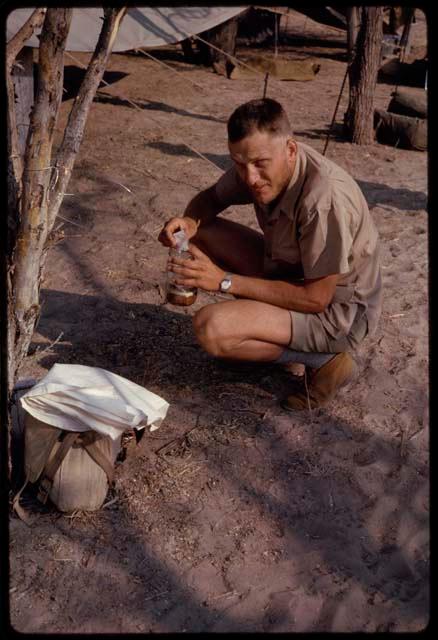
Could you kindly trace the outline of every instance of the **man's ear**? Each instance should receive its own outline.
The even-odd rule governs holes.
[[[289,160],[293,161],[297,153],[297,145],[294,139],[292,138],[288,138],[287,141],[287,151]]]

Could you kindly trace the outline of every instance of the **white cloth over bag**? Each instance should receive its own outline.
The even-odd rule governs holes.
[[[61,429],[79,432],[91,430],[110,436],[115,441],[126,429],[132,428],[139,429],[149,426],[151,431],[156,430],[166,415],[169,405],[164,399],[141,386],[104,369],[82,365],[55,364],[46,376],[20,398],[22,407],[36,419]]]

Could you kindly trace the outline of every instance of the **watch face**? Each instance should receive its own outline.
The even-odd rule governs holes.
[[[221,290],[223,291],[227,291],[231,286],[231,279],[227,278],[225,278],[221,283]]]

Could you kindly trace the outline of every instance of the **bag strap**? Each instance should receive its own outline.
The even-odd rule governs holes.
[[[41,475],[39,486],[38,499],[44,504],[46,503],[52,486],[54,477],[59,467],[73,444],[76,440],[79,434],[76,432],[67,432],[52,459],[48,461]]]
[[[114,464],[104,453],[97,443],[102,440],[109,437],[102,434],[91,430],[89,431],[80,433],[78,438],[77,443],[82,445],[93,460],[100,466],[107,476],[109,486],[112,486],[114,479]]]
[[[29,526],[32,524],[32,518],[20,504],[19,501],[22,493],[24,489],[27,485],[29,481],[29,475],[27,474],[23,485],[20,489],[15,495],[13,499],[12,506],[13,509],[19,518]]]
[[[106,455],[102,451],[96,444],[97,443],[93,442],[89,444],[84,444],[84,448],[90,456],[103,470],[107,476],[109,486],[111,487],[113,483],[114,479],[114,470],[113,465]]]

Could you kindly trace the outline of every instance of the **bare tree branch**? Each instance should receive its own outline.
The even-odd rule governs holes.
[[[82,139],[89,110],[104,73],[110,53],[122,19],[126,12],[126,7],[119,9],[104,9],[105,18],[96,48],[72,108],[55,164],[59,172],[57,183],[51,194],[49,213],[49,225],[52,226],[55,220],[64,196],[71,174],[76,155],[79,149]]]
[[[13,36],[7,44],[6,53],[7,75],[11,72],[12,67],[17,56],[27,41],[32,35],[35,29],[39,28],[43,23],[47,8],[40,8],[35,10],[18,32]]]
[[[46,12],[46,8],[40,8],[35,10],[21,28],[9,41],[6,48],[6,72],[8,104],[8,156],[13,165],[9,170],[10,176],[13,176],[13,180],[18,186],[21,180],[22,170],[22,164],[21,155],[19,151],[18,137],[16,119],[15,96],[13,81],[11,76],[12,68],[17,56],[27,41],[31,36],[35,29],[39,28],[43,23]],[[20,193],[16,193],[16,200],[18,201]]]
[[[8,137],[8,156],[9,172],[16,184],[15,190],[18,190],[18,185],[20,183],[22,175],[22,160],[19,147],[17,122],[16,121],[15,94],[13,79],[9,71],[6,76],[7,86],[8,110],[7,115]],[[18,199],[18,191],[15,198]]]

